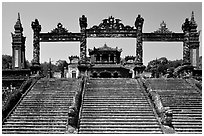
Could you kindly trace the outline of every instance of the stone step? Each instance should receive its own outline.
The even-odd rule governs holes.
[[[103,110],[99,110],[95,109],[97,110],[86,111],[82,109],[82,114],[87,114],[87,113],[91,114],[95,113],[93,114],[114,114],[112,113],[117,114],[129,114],[127,113],[138,114],[138,113],[142,114],[146,113],[146,114],[150,113],[148,114],[152,114],[153,111],[151,109],[147,110],[138,111],[134,110],[109,110],[105,111]]]
[[[43,102],[50,102],[63,101],[69,101],[73,99],[73,97],[69,97],[65,98],[60,98],[62,99],[58,98],[44,98],[38,99],[40,98],[34,99],[36,98],[29,99],[25,99],[24,97],[23,102],[27,101],[32,102],[32,101],[36,102],[40,102],[38,101]]]
[[[124,103],[116,103],[118,102],[112,103],[114,102],[110,103],[112,102],[108,103],[109,102],[105,103],[100,102],[102,103],[95,102],[97,103],[93,102],[91,103],[83,102],[83,107],[84,105],[87,106],[94,106],[92,105],[99,106],[107,105],[114,106],[121,106],[119,105],[127,106],[132,105],[137,106],[144,105],[145,106],[150,104],[146,101],[147,102],[141,102],[127,103],[128,102]]]
[[[46,107],[42,107],[38,106],[40,107],[17,107],[16,110],[17,111],[21,112],[19,111],[27,112],[25,111],[30,112],[32,113],[33,112],[50,112],[55,111],[53,112],[60,111],[68,111],[69,110],[69,106],[61,107],[48,107],[44,108]]]
[[[100,122],[96,121],[95,122],[93,121],[89,122],[80,122],[80,127],[82,125],[86,126],[87,125],[94,125],[92,126],[99,125],[147,125],[147,122],[123,122],[121,121],[122,122],[114,121],[110,122],[112,121],[107,122],[109,121]],[[150,122],[148,122],[148,125],[154,125],[159,123],[155,121],[154,121]]]
[[[127,119],[121,118],[122,119],[118,118],[116,118],[112,119],[114,118],[108,119],[102,118],[104,119],[98,118],[93,119],[89,118],[91,119],[86,118],[88,119],[81,118],[80,121],[83,122],[97,122],[95,121],[100,122],[111,122],[115,121],[120,122],[146,122],[146,123],[155,121],[156,122],[158,121],[155,119],[147,119],[149,118],[145,119],[139,118],[138,119],[134,118]]]
[[[105,100],[103,101],[108,100],[143,100],[147,97],[143,96],[144,97],[136,96],[132,96],[134,95],[130,96],[126,97],[128,96],[86,96],[84,97],[85,101],[86,99],[91,100],[89,99],[94,99]]]
[[[157,131],[161,131],[161,128],[158,127],[157,129],[157,127],[155,128],[156,127],[152,128],[139,128],[141,127],[135,128],[129,128],[131,127],[127,128],[100,128],[100,126],[97,128],[80,128],[80,131],[154,131],[152,132]]]
[[[144,115],[143,117],[139,116],[135,115],[137,116],[118,116],[120,115],[116,116],[103,116],[97,115],[99,116],[82,116],[83,119],[108,119],[106,120],[111,119],[147,119],[156,120],[156,119],[153,115],[151,116],[146,116]]]
[[[202,124],[198,125],[195,124],[191,125],[193,124],[188,125],[190,124],[181,124],[183,125],[177,124],[173,124],[174,128],[178,128],[181,129],[181,128],[185,129],[189,129],[190,127],[190,129],[194,128],[198,129],[198,128],[202,129]]]
[[[84,113],[80,116],[84,117],[85,116],[135,116],[139,117],[137,116],[143,117],[144,115],[147,116],[152,116],[152,112],[151,114],[152,111],[148,112],[141,112],[143,113],[139,112],[125,112],[127,113],[121,112],[116,112],[118,111],[114,112],[91,112],[93,113],[89,112],[83,112],[85,111],[81,112]]]
[[[93,99],[89,99],[85,98],[83,100],[84,104],[85,102],[90,103],[96,102],[97,103],[144,103],[148,101],[145,99],[119,99],[121,98],[114,99],[116,98],[110,99],[112,98],[108,99],[103,100],[105,99],[95,99],[97,98]]]
[[[49,119],[43,118],[45,119],[38,118],[40,119],[36,118],[30,118],[32,119],[23,118],[13,118],[12,120],[12,117],[6,120],[9,122],[32,122],[30,121],[35,122],[67,122],[67,118],[65,119],[66,118],[61,119],[63,118],[55,118]]]
[[[20,105],[16,108],[31,108],[29,109],[34,108],[41,108],[39,107],[44,108],[48,108],[46,109],[51,108],[55,108],[51,105],[53,104],[48,104],[50,105]],[[67,105],[56,105],[60,107],[56,107],[58,108],[67,108],[68,103]]]
[[[10,130],[8,131],[2,131],[3,134],[64,134],[67,132],[63,131],[59,131],[55,130],[51,131],[53,130],[43,131],[39,131],[35,130],[34,132],[34,130],[30,131],[26,130],[27,131],[17,131],[13,130],[15,131]]]
[[[179,126],[182,125],[180,126],[185,125],[202,125],[202,124],[201,120],[200,122],[173,122],[173,125],[177,125]]]
[[[88,109],[83,108],[82,111],[85,112],[96,112],[100,111],[109,112],[113,111],[114,112],[118,112],[116,111],[122,112],[127,111],[128,112],[132,112],[136,111],[141,113],[145,113],[149,112],[152,114],[153,114],[153,110],[152,113],[150,109],[149,111],[138,110],[138,108],[86,108]]]
[[[148,125],[150,124],[136,125],[132,124],[128,125],[124,124],[117,125],[119,124],[113,124],[109,125],[111,124],[106,125],[108,124],[104,125],[102,124],[96,125],[98,124],[93,125],[89,125],[85,124],[86,125],[80,125],[80,129],[89,128],[93,129],[94,128],[98,128],[103,129],[101,128],[108,129],[112,129],[110,128],[114,129],[118,129],[122,128],[127,129],[132,128],[139,129],[137,128],[146,129],[144,128],[149,129],[154,128],[156,129],[160,127],[159,125],[155,124],[154,125],[152,124]]]
[[[52,107],[57,106],[58,107],[59,105],[59,107],[63,106],[61,107],[66,106],[70,105],[68,104],[70,103],[59,104],[61,103],[43,103],[29,104],[24,104],[22,103],[17,106],[22,107],[35,107],[42,106],[43,108],[43,106],[47,107],[51,107],[52,105]]]
[[[98,105],[100,104],[90,104],[92,105],[88,104],[83,104],[83,108],[150,108],[149,105],[150,104],[143,104],[139,103],[141,104],[133,104],[135,105],[129,104],[111,104],[113,105],[109,104],[104,104]]]
[[[162,134],[162,133],[161,131],[157,131],[147,130],[144,131],[140,130],[142,131],[137,130],[133,131],[135,130],[127,130],[121,131],[123,130],[118,131],[112,130],[83,130],[85,129],[79,131],[81,132],[78,133],[83,134]]]
[[[39,113],[33,112],[35,113],[24,113],[26,112],[22,113],[18,113],[16,112],[12,115],[19,116],[34,116],[32,117],[39,116],[68,116],[68,112],[66,113],[58,113],[60,112],[56,113],[57,112],[51,113],[53,112],[49,113],[48,112],[46,113]]]
[[[120,105],[122,106],[91,106],[93,107],[87,106],[83,106],[83,109],[86,110],[112,110],[110,109],[115,110],[122,110],[120,111],[128,110],[132,111],[133,110],[137,110],[142,111],[144,109],[151,109],[148,105],[146,106],[126,106]]]
[[[188,119],[184,118],[178,118],[176,119],[177,118],[173,119],[172,123],[173,122],[201,122],[201,119],[203,118],[196,118],[198,119],[194,118],[186,118]]]
[[[177,106],[170,106],[170,108],[177,109],[198,109],[202,108],[202,105],[191,105],[193,106],[189,105],[188,106],[186,105],[182,105],[184,106],[180,105],[179,105]]]
[[[14,132],[19,131],[39,131],[37,132],[42,131],[65,131],[65,128],[20,128],[16,127],[18,128],[5,128],[1,130],[4,131],[16,131]]]
[[[182,108],[184,109],[180,108],[182,109],[174,108],[176,109],[170,108],[171,109],[172,109],[174,113],[179,113],[177,114],[182,113],[187,113],[188,112],[192,113],[196,112],[194,113],[198,112],[198,113],[202,112],[202,109],[192,109],[194,108],[190,109],[186,109]]]
[[[38,114],[36,113],[41,114],[55,114],[56,112],[56,114],[60,113],[61,114],[65,114],[69,112],[67,111],[51,111],[53,112],[47,111],[43,111],[33,112],[23,111],[25,110],[21,111],[14,111],[13,114],[32,114],[30,113],[34,114]]]
[[[66,125],[55,125],[51,124],[45,125],[38,125],[40,124],[36,125],[22,124],[21,125],[15,124],[11,124],[13,125],[6,124],[5,126],[4,124],[2,128],[4,129],[11,128],[20,128],[18,129],[25,128],[41,128],[39,129],[45,128],[49,128],[47,129],[52,128],[56,129],[59,128],[66,129]]]
[[[15,122],[13,121],[9,121],[5,122],[5,125],[25,125],[23,124],[30,125],[66,125],[67,122],[37,122],[29,121],[31,122],[26,121],[28,122],[24,121]]]
[[[180,132],[185,131],[192,132],[197,131],[202,132],[202,128],[191,128],[185,129],[178,127],[180,128],[175,128],[176,133],[177,131]]]

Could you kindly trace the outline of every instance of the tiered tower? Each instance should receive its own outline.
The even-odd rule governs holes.
[[[10,33],[12,34],[12,68],[15,69],[24,69],[26,68],[25,57],[25,43],[26,37],[23,36],[23,29],[20,18],[20,14],[18,12],[18,16],[16,24],[14,25],[14,29],[15,29],[14,33]]]

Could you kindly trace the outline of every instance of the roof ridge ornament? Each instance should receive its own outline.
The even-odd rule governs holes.
[[[96,25],[95,25],[89,29],[94,30],[105,30],[109,31],[114,30],[132,30],[135,28],[128,25],[124,26],[125,25],[120,22],[121,20],[122,19],[114,18],[112,15],[110,16],[109,17],[102,20],[102,24],[101,22],[98,26]]]
[[[160,28],[152,33],[173,33],[173,32],[169,30],[166,26],[166,24],[164,20],[160,23]]]
[[[57,26],[58,27],[54,29],[50,32],[54,34],[62,34],[69,33],[71,32],[67,32],[69,31],[64,27],[63,26],[61,23],[58,23]]]

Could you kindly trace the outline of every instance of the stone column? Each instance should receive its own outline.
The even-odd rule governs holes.
[[[114,55],[114,63],[116,63],[117,62],[116,55],[115,53]]]
[[[138,17],[137,17],[135,22],[136,32],[136,37],[137,35],[136,42],[136,58],[135,63],[139,65],[143,65],[143,46],[142,33],[142,29],[144,20],[139,14]]]
[[[33,21],[31,25],[33,30],[33,55],[32,66],[39,67],[40,65],[40,36],[39,36],[41,29],[41,25],[40,25],[38,20],[36,18],[34,22]]]
[[[85,15],[81,15],[83,16],[79,18],[79,20],[81,31],[80,29],[81,33],[80,48],[80,55],[81,63],[86,63],[86,53],[87,49],[86,42],[87,44],[86,37],[86,33],[87,21],[87,17],[86,19]]]
[[[86,33],[87,21],[87,17],[86,19],[85,15],[81,15],[83,16],[79,18],[79,22],[81,30],[80,29],[81,34],[80,45],[80,59],[79,63],[78,68],[80,72],[80,77],[84,77],[88,76],[88,68],[91,66],[87,64],[86,51],[87,51],[86,40]]]
[[[100,54],[100,62],[102,62],[102,54]]]
[[[111,54],[108,54],[108,63],[110,63]]]

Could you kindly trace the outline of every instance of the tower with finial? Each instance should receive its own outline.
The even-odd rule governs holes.
[[[197,25],[194,19],[194,12],[192,11],[190,23],[191,30],[190,28],[191,32],[197,32]]]
[[[15,29],[14,33],[11,33],[12,37],[12,68],[15,69],[24,69],[26,68],[25,57],[25,43],[26,37],[23,36],[23,29],[20,18],[20,14],[18,12],[18,16],[16,24],[14,25],[14,29]]]
[[[197,24],[194,18],[194,13],[192,10],[191,18],[189,23],[190,27],[190,59],[191,65],[192,65],[196,67],[198,67],[199,57],[199,34],[197,30]]]

